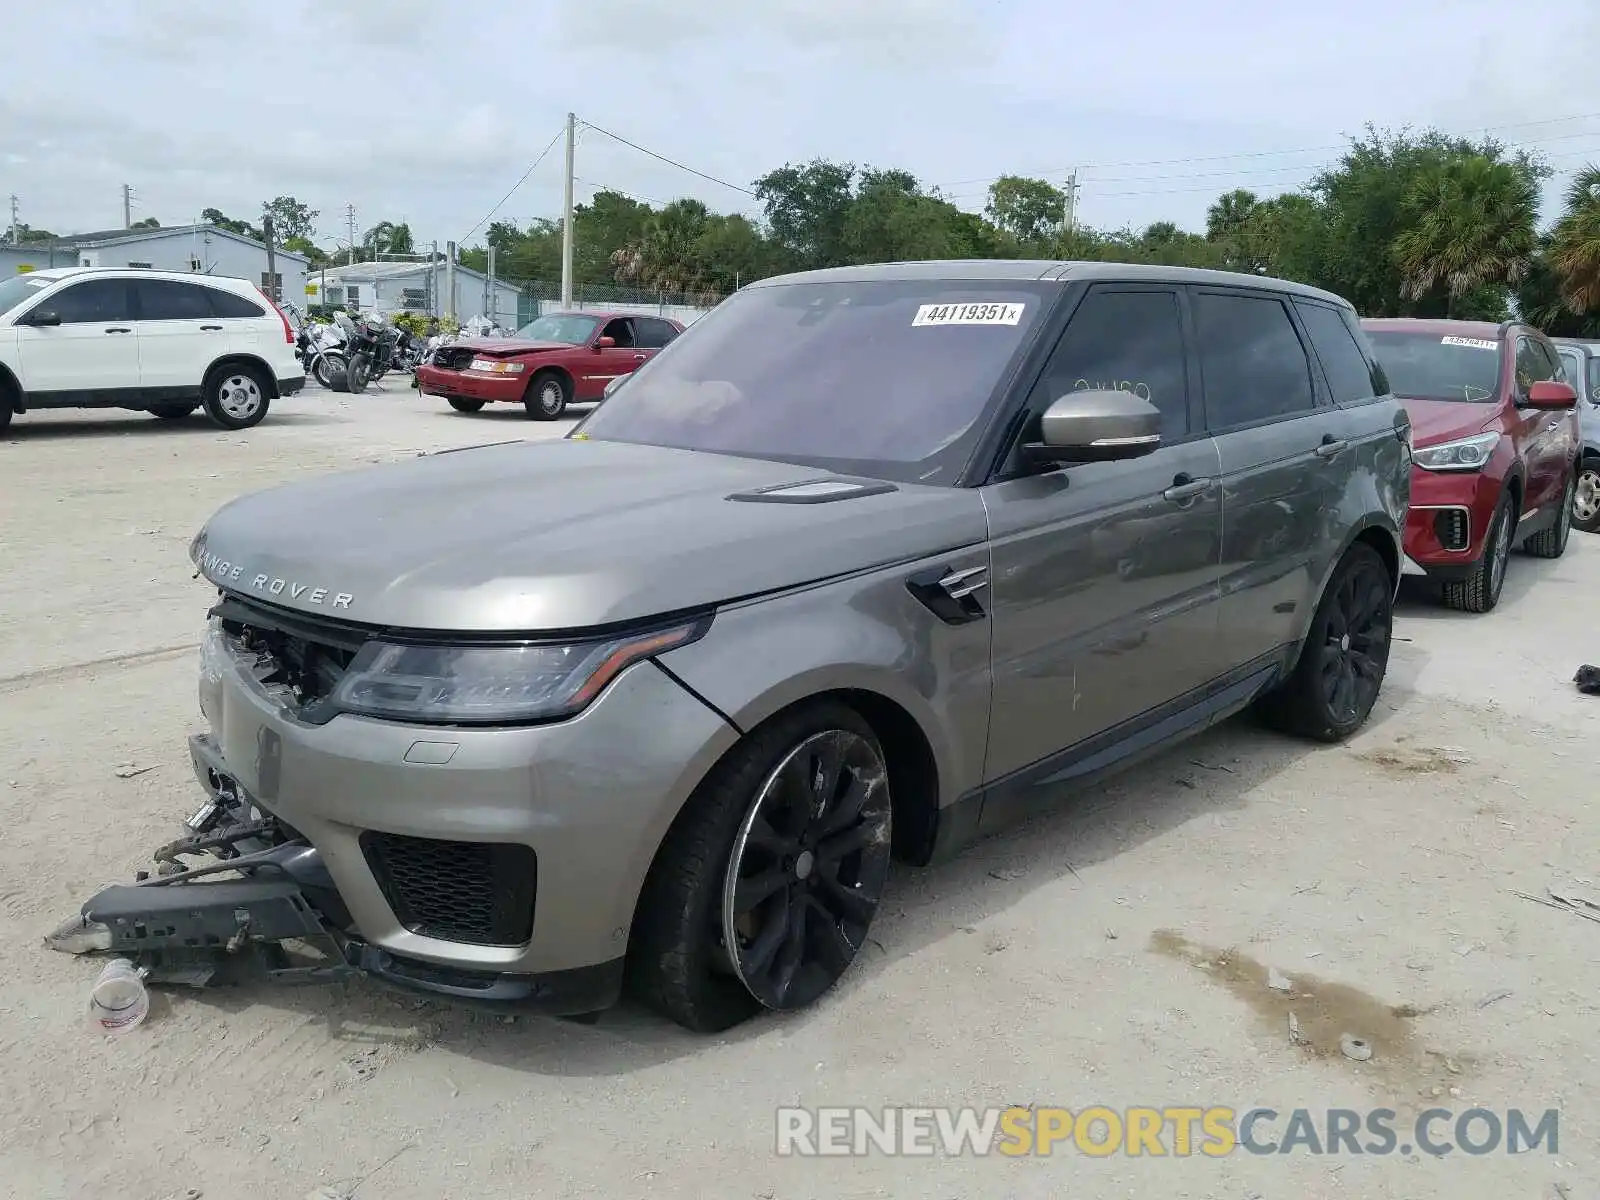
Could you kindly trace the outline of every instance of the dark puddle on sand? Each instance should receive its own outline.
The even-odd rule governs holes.
[[[1159,930],[1151,936],[1150,950],[1185,963],[1247,1005],[1274,1036],[1297,1045],[1306,1056],[1335,1063],[1393,1094],[1414,1089],[1418,1099],[1428,1100],[1446,1096],[1459,1085],[1470,1064],[1468,1057],[1425,1047],[1416,1020],[1431,1011],[1404,1004],[1391,1005],[1357,989],[1304,973],[1278,972],[1291,984],[1288,992],[1269,987],[1269,968],[1236,949],[1219,949],[1200,945],[1171,930]],[[1346,1034],[1370,1046],[1371,1058],[1361,1061],[1346,1056],[1340,1046]]]

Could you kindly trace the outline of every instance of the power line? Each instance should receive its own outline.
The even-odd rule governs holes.
[[[516,192],[548,155],[565,133],[564,126],[553,137],[515,184],[482,219],[457,240],[458,245],[464,246],[467,240],[488,222],[495,214]]]
[[[1197,163],[1249,160],[1315,153],[1328,153],[1348,149],[1345,143],[1281,150],[1246,152],[1156,160],[1134,160],[1082,164],[1082,170],[1183,165]],[[1541,120],[1472,127],[1455,136],[1460,136],[1565,123],[1573,121],[1600,119],[1600,113],[1587,113]],[[986,184],[1020,172],[1009,172],[1003,175],[954,181],[942,186],[957,187],[975,184]],[[1046,171],[1028,173],[1038,177],[1055,177],[1071,169],[1059,167]],[[1590,136],[1591,132],[1561,135],[1555,138],[1529,139],[1526,144],[1565,137]]]
[[[700,171],[683,163],[651,150],[592,123],[583,120],[583,126],[659,161],[707,181],[754,198],[756,194],[754,191]]]
[[[636,201],[660,207],[664,206],[666,202],[624,189],[590,180],[575,177],[576,182],[597,190],[618,194]]]

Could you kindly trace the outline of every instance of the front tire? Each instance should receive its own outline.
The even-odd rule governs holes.
[[[203,405],[209,418],[224,430],[237,431],[253,427],[263,420],[269,408],[269,388],[258,370],[243,366],[228,366],[215,371],[206,381],[203,388]]]
[[[480,412],[485,406],[486,401],[452,397],[448,397],[447,401],[450,407],[459,413],[472,414]]]
[[[1445,581],[1442,588],[1442,599],[1446,606],[1457,610],[1480,614],[1495,609],[1502,591],[1516,522],[1512,495],[1504,493],[1495,510],[1481,560],[1465,579]]]
[[[640,896],[628,960],[629,990],[648,1006],[695,1032],[721,1032],[765,1008],[787,1011],[806,1007],[828,991],[847,970],[863,943],[882,896],[890,861],[891,806],[884,755],[871,726],[853,709],[835,701],[805,705],[752,733],[720,762],[696,791],[662,843]]]
[[[357,353],[348,360],[345,371],[346,390],[352,394],[361,394],[370,380],[370,362],[365,354]]]
[[[525,406],[531,419],[546,421],[556,420],[562,416],[570,400],[570,390],[565,378],[557,372],[547,371],[538,374],[530,382],[525,398]]]
[[[1320,601],[1293,673],[1283,685],[1262,699],[1258,707],[1264,719],[1285,733],[1332,744],[1348,738],[1365,723],[1383,685],[1391,646],[1395,582],[1382,558],[1371,546],[1358,542],[1350,547],[1329,582]]]
[[[1600,459],[1588,458],[1580,465],[1572,499],[1572,527],[1586,533],[1600,532]]]
[[[314,358],[311,371],[313,377],[320,386],[335,391],[334,381],[336,369],[342,376],[343,356],[325,352]]]
[[[1554,523],[1540,532],[1525,539],[1523,549],[1531,556],[1544,559],[1557,559],[1563,556],[1569,540],[1575,499],[1576,473],[1569,476],[1561,497],[1560,504]]]

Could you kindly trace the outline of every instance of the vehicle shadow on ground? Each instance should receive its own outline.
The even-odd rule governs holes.
[[[152,438],[191,438],[199,435],[248,437],[253,434],[287,426],[301,428],[343,423],[349,418],[319,413],[271,411],[259,426],[237,431],[224,430],[211,422],[198,412],[183,420],[162,420],[139,413],[130,413],[125,416],[79,420],[52,420],[28,414],[15,418],[0,443],[44,442],[67,438],[90,440],[98,438],[138,436]]]
[[[898,865],[867,944],[840,985],[815,1010],[791,1015],[763,1015],[719,1037],[696,1036],[626,1000],[591,1025],[529,1015],[508,1021],[502,1012],[469,1009],[359,981],[337,987],[287,990],[261,985],[199,993],[206,1003],[234,1012],[257,1004],[290,1009],[326,1023],[331,1037],[358,1046],[375,1042],[417,1045],[539,1075],[586,1077],[626,1074],[755,1039],[801,1037],[812,1020],[827,1020],[830,1006],[849,1003],[885,969],[948,938],[970,936],[971,927],[1025,905],[1038,890],[1067,879],[1086,887],[1081,872],[1214,813],[1243,810],[1253,793],[1308,754],[1339,752],[1269,732],[1245,714],[1094,788],[1064,790],[1057,805],[1016,830],[981,841],[950,862],[923,869]],[[1382,696],[1365,729],[1378,730],[1409,703],[1405,691]]]
[[[563,417],[550,422],[532,420],[520,404],[491,404],[476,413],[459,413],[445,405],[441,414],[463,422],[517,423],[535,426],[551,426],[580,419],[591,412],[596,405],[588,403],[575,403],[569,405]]]
[[[1564,559],[1542,559],[1518,552],[1512,555],[1508,564],[1500,598],[1494,610],[1488,614],[1469,613],[1446,607],[1441,599],[1439,585],[1413,575],[1403,579],[1395,612],[1397,634],[1403,635],[1403,625],[1415,620],[1432,621],[1481,621],[1516,608],[1529,594],[1557,576],[1564,568]],[[1568,549],[1569,555],[1575,548],[1579,537],[1575,533]]]

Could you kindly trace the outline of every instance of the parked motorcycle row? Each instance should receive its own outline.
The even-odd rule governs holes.
[[[377,384],[386,374],[411,374],[441,338],[430,338],[427,345],[380,313],[360,314],[353,318],[344,312],[335,313],[331,323],[312,322],[295,309],[290,315],[298,327],[297,352],[308,377],[332,391],[361,394],[368,384]]]

